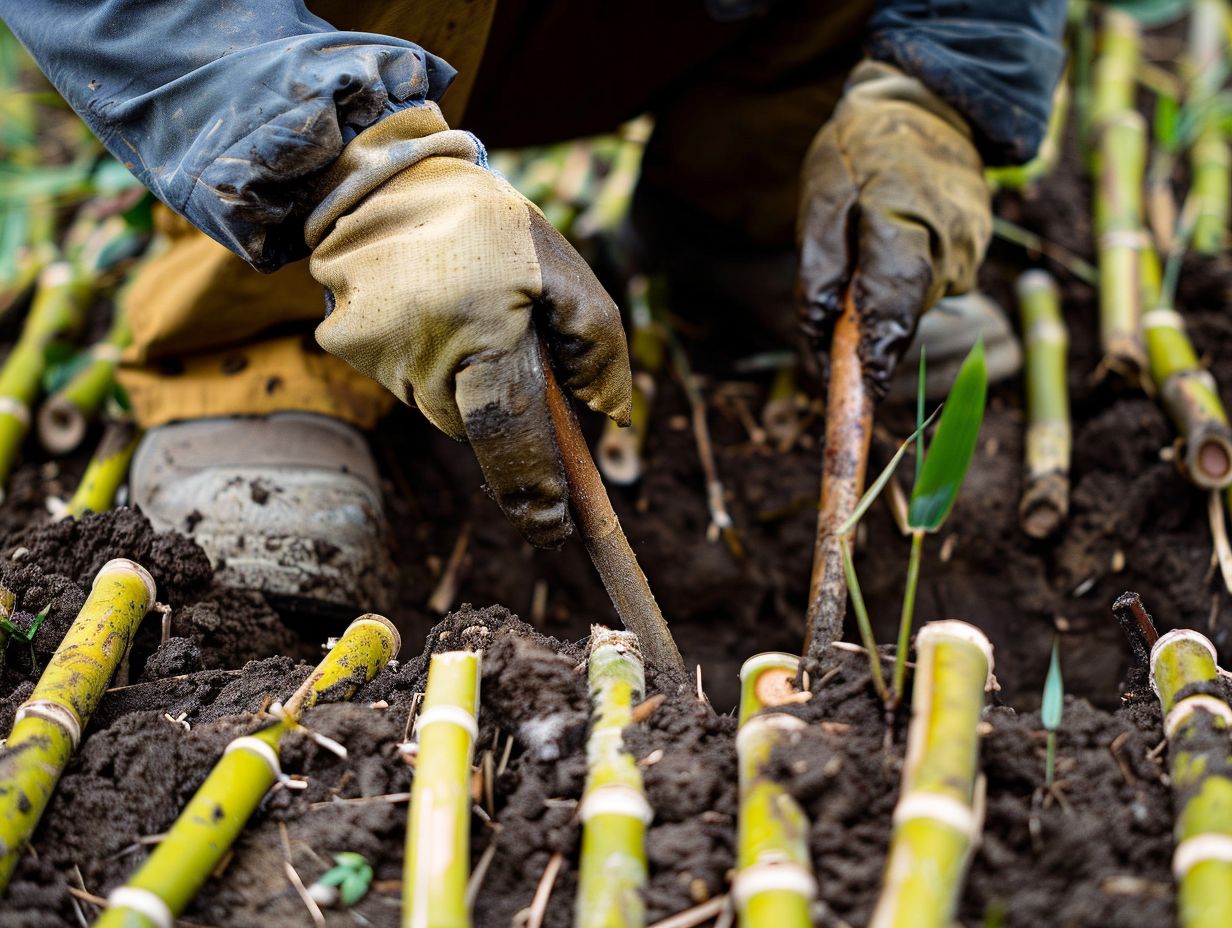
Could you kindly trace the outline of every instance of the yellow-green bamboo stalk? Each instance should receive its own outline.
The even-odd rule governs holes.
[[[108,423],[98,447],[89,462],[78,486],[59,518],[80,518],[87,512],[105,513],[113,507],[117,492],[127,476],[130,462],[143,432],[132,418],[122,418]]]
[[[1172,306],[1162,304],[1158,258],[1149,250],[1142,255],[1144,293],[1156,304],[1142,319],[1151,376],[1161,400],[1183,441],[1183,471],[1191,482],[1205,489],[1220,489],[1232,485],[1232,429],[1211,372],[1201,366],[1196,352],[1186,333],[1183,318]]]
[[[1215,648],[1208,639],[1193,630],[1179,629],[1160,637],[1151,650],[1150,667],[1152,686],[1160,700],[1168,749],[1175,812],[1173,872],[1178,882],[1178,912],[1180,928],[1224,928],[1232,923],[1232,748],[1228,745],[1232,727],[1232,712],[1219,687]]]
[[[30,422],[30,407],[37,394],[44,371],[47,347],[55,340],[75,330],[82,324],[90,292],[89,282],[67,262],[57,262],[48,266],[40,275],[35,297],[19,338],[0,370],[0,489],[6,481]]]
[[[642,892],[648,873],[644,838],[653,814],[645,795],[641,773],[632,755],[624,748],[622,730],[632,723],[632,707],[642,699],[645,687],[642,661],[635,634],[592,626],[587,679],[595,712],[587,747],[588,774],[579,813],[583,828],[575,922],[576,928],[640,928],[646,923]]]
[[[470,779],[478,716],[481,655],[474,651],[441,652],[432,656],[422,708],[416,722],[418,743],[404,859],[402,928],[470,928],[470,914],[466,899],[469,868]]]
[[[631,425],[623,429],[609,419],[598,444],[598,466],[606,479],[618,485],[629,485],[638,481],[643,473],[643,455],[656,389],[656,379],[662,367],[665,355],[665,341],[662,327],[654,320],[649,298],[649,283],[643,275],[635,275],[629,282],[627,289],[631,324],[630,353],[633,369],[633,383]]]
[[[400,640],[395,627],[382,616],[370,614],[356,619],[313,672],[279,711],[279,720],[255,733],[232,740],[223,755],[152,854],[126,883],[108,894],[108,907],[95,923],[98,928],[171,928],[175,918],[186,908],[215,869],[269,789],[282,777],[278,750],[283,736],[298,725],[304,711],[321,701],[344,701],[375,675],[399,652]]]
[[[917,659],[912,701],[912,712],[900,796],[893,816],[893,830],[883,889],[870,924],[871,928],[948,928],[952,924],[973,842],[979,829],[975,804],[979,738],[977,728],[983,708],[985,687],[993,666],[992,646],[982,632],[965,622],[941,621],[924,625],[916,639]]]
[[[1068,335],[1061,312],[1059,291],[1053,278],[1045,271],[1034,269],[1021,274],[1016,284],[1026,358],[1025,373],[1027,408],[1024,486],[1019,508],[1020,524],[1029,536],[1039,539],[1048,537],[1060,527],[1068,512],[1072,439],[1067,380]]]
[[[89,361],[64,386],[48,397],[39,410],[37,430],[41,444],[52,454],[63,454],[75,449],[84,438],[89,420],[95,415],[114,388],[114,373],[123,351],[132,342],[132,333],[122,306],[122,301],[118,300],[110,329],[104,337],[88,349]]]
[[[1190,150],[1191,184],[1190,196],[1199,204],[1192,240],[1192,249],[1203,254],[1216,254],[1223,250],[1229,218],[1229,199],[1232,194],[1232,155],[1221,122],[1221,109],[1213,104],[1226,74],[1226,49],[1223,25],[1228,15],[1227,0],[1194,0],[1190,13],[1188,74],[1190,91],[1186,105],[1198,114],[1198,129]]]
[[[0,314],[5,312],[28,293],[45,267],[56,259],[58,252],[54,243],[54,212],[50,201],[42,198],[28,203],[13,204],[6,208],[19,211],[22,217],[22,230],[25,240],[12,255],[12,260],[4,262],[0,269]]]
[[[578,217],[574,227],[577,236],[585,240],[603,232],[612,233],[628,214],[630,204],[640,171],[642,156],[653,125],[648,117],[640,117],[621,127],[620,138],[611,168],[600,186],[590,207]]]
[[[1069,70],[1068,67],[1054,89],[1051,113],[1046,131],[1035,158],[1025,164],[987,169],[986,176],[993,185],[1003,190],[1022,191],[1052,172],[1060,158],[1068,116],[1070,95],[1069,86]]]
[[[1105,13],[1102,52],[1095,69],[1093,126],[1098,137],[1094,213],[1100,276],[1100,334],[1104,357],[1100,370],[1114,372],[1136,382],[1146,364],[1140,324],[1141,310],[1140,253],[1148,244],[1143,221],[1143,185],[1147,146],[1145,122],[1134,106],[1135,77],[1140,57],[1140,34],[1136,19],[1112,8]]]
[[[737,875],[732,890],[742,928],[808,928],[811,924],[809,909],[817,889],[808,847],[808,822],[805,813],[786,789],[765,771],[774,748],[805,727],[802,719],[787,713],[763,711],[792,702],[799,695],[794,684],[800,659],[787,653],[767,652],[748,659],[742,666],[737,753],[739,773],[739,793]]]
[[[127,653],[137,627],[157,597],[155,581],[143,567],[127,559],[115,559],[102,566],[95,578],[88,598],[42,674],[29,699],[17,709],[13,728],[0,755],[0,893],[6,888],[23,849],[36,826],[111,677]]]

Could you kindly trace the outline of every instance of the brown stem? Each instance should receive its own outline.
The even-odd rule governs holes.
[[[1124,592],[1114,603],[1112,608],[1129,642],[1138,666],[1144,668],[1148,667],[1150,651],[1158,639],[1158,633],[1154,625],[1152,618],[1145,608],[1139,595],[1134,592]]]
[[[826,655],[831,643],[841,638],[847,599],[847,590],[838,530],[853,512],[863,491],[872,430],[873,396],[864,378],[860,354],[861,333],[858,314],[850,289],[844,297],[844,309],[835,326],[832,337],[822,481],[806,629],[805,654],[820,659]]]
[[[571,405],[557,384],[546,348],[541,344],[540,349],[548,406],[570,491],[572,514],[585,546],[623,624],[637,635],[645,660],[656,667],[684,672],[683,660],[615,513]]]

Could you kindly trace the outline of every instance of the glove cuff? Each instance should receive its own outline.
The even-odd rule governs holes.
[[[896,102],[914,105],[943,120],[968,139],[973,139],[972,127],[959,112],[931,91],[918,79],[910,76],[892,65],[871,59],[864,59],[852,70],[845,87],[842,105],[857,109],[883,102]]]
[[[436,103],[427,103],[396,112],[363,131],[352,140],[321,179],[317,192],[317,206],[309,215],[304,226],[304,238],[309,248],[315,248],[329,234],[337,220],[348,213],[370,193],[411,166],[427,158],[439,156],[452,157],[486,168],[487,156],[484,147],[474,135],[468,132],[450,129]]]

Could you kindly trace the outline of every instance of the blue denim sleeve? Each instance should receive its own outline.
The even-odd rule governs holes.
[[[336,159],[345,143],[360,131],[393,112],[440,98],[455,73],[448,64],[409,42],[381,35],[339,32],[307,10],[299,0],[0,0],[0,15],[27,48],[49,79],[108,149],[166,204],[260,270],[271,270],[307,254],[302,231],[303,218],[313,206],[313,177]]]
[[[1061,40],[1065,24],[1066,0],[880,0],[869,25],[868,52],[872,58],[892,64],[923,82],[928,88],[963,114],[972,126],[982,154],[989,164],[1023,163],[1035,155],[1046,129],[1054,88],[1065,60]]]

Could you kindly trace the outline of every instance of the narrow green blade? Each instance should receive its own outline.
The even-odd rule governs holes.
[[[981,337],[970,350],[949,392],[935,434],[927,452],[920,478],[912,492],[907,520],[910,529],[934,532],[940,528],[951,511],[973,455],[984,413],[987,388],[987,375],[983,342]]]
[[[1041,709],[1041,717],[1042,723],[1047,731],[1055,732],[1060,725],[1063,711],[1063,682],[1059,658],[1058,642],[1054,637],[1049,667],[1043,693]]]
[[[938,407],[900,446],[890,461],[876,479],[869,487],[858,502],[851,516],[840,526],[839,534],[846,535],[851,532],[885,487],[911,443],[918,438],[936,417],[943,407]]]

